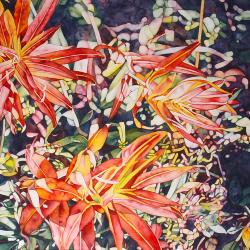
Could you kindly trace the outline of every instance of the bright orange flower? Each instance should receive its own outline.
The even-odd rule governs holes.
[[[187,124],[191,124],[198,128],[202,128],[222,132],[224,128],[205,116],[201,113],[217,110],[225,111],[234,113],[234,111],[229,104],[234,102],[229,100],[231,93],[220,88],[224,81],[217,81],[211,82],[205,79],[191,78],[181,81],[174,87],[174,76],[169,76],[166,80],[155,86],[150,94],[146,98],[148,102],[157,114],[167,123],[171,130],[180,132],[186,139],[199,144],[196,139],[187,132],[185,126]]]
[[[197,144],[202,145],[202,143],[198,142],[186,129],[185,125],[188,124],[194,125],[198,128],[203,128],[208,130],[223,131],[223,128],[213,121],[205,116],[204,113],[215,110],[219,110],[234,113],[235,111],[231,108],[230,104],[234,104],[238,102],[230,100],[231,93],[226,91],[220,87],[226,82],[222,80],[212,82],[204,78],[204,73],[190,64],[185,63],[184,61],[200,43],[196,42],[183,49],[167,57],[157,56],[142,56],[132,60],[132,64],[138,65],[145,68],[153,70],[145,76],[137,72],[136,77],[146,84],[143,86],[145,90],[139,98],[138,103],[140,104],[145,98],[154,111],[165,121],[172,131],[178,131],[188,140]],[[141,106],[135,106],[132,111],[136,126],[147,128],[140,123],[136,116],[138,110]],[[196,78],[187,78],[183,80],[176,79],[176,73],[173,72],[196,75]]]
[[[9,10],[4,10],[2,3],[0,6],[0,62],[1,90],[0,113],[1,117],[5,116],[13,132],[16,132],[15,123],[19,122],[22,127],[25,124],[22,112],[22,108],[14,80],[15,80],[25,88],[41,110],[43,112],[50,117],[54,125],[56,125],[56,116],[52,104],[56,104],[64,107],[71,108],[71,104],[68,99],[57,90],[51,82],[65,79],[73,80],[82,79],[94,81],[93,77],[86,73],[73,71],[62,65],[71,63],[86,58],[102,57],[100,53],[90,49],[84,48],[73,48],[71,47],[65,48],[48,44],[47,41],[57,31],[58,27],[52,27],[43,31],[46,25],[53,13],[58,3],[58,0],[46,0],[43,6],[38,14],[30,25],[28,25],[28,20],[30,12],[30,0],[17,0],[13,16]]]
[[[49,224],[53,238],[60,250],[69,249],[72,243],[75,249],[93,249],[95,242],[94,218],[96,213],[105,214],[108,220],[110,229],[114,237],[117,249],[122,250],[125,231],[144,249],[161,249],[158,239],[147,223],[134,212],[138,210],[152,215],[178,219],[182,215],[179,209],[179,204],[146,188],[152,185],[169,181],[179,177],[183,174],[194,170],[193,166],[173,167],[175,166],[157,167],[155,163],[161,156],[164,150],[160,150],[153,156],[148,158],[148,153],[168,134],[162,131],[150,133],[140,137],[123,149],[119,158],[110,159],[95,167],[93,157],[103,146],[108,134],[108,128],[105,126],[92,136],[87,145],[86,149],[76,155],[64,173],[56,173],[52,166],[43,156],[33,152],[31,148],[27,150],[26,158],[29,168],[36,178],[22,182],[21,188],[28,189],[30,204],[23,209],[20,221],[20,226],[23,234],[29,235],[40,226],[46,217]],[[69,208],[67,201],[74,200],[75,204]],[[39,203],[34,197],[38,197]]]

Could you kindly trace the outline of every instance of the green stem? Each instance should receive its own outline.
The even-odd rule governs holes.
[[[4,136],[6,128],[5,123],[5,119],[3,119],[2,132],[1,140],[0,145],[0,155],[2,153],[3,149],[4,142],[5,136],[5,134]]]

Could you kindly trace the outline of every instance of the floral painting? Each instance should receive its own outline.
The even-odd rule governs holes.
[[[76,0],[0,0],[0,235],[0,250],[99,250],[103,249],[134,250],[245,250],[250,249],[250,96],[249,92],[250,56],[250,2],[246,0]]]

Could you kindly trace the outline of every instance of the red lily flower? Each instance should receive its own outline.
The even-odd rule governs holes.
[[[53,85],[53,81],[63,80],[74,80],[81,79],[94,81],[94,77],[86,73],[74,71],[69,69],[63,65],[87,58],[92,58],[101,57],[102,55],[94,50],[86,48],[72,48],[74,47],[63,48],[59,46],[50,45],[46,43],[53,35],[57,31],[58,27],[52,27],[43,31],[46,25],[53,13],[58,3],[58,0],[46,0],[43,6],[38,14],[30,25],[28,25],[28,19],[30,12],[30,0],[17,0],[15,7],[14,15],[11,14],[9,10],[5,10],[1,4],[0,9],[0,64],[1,86],[2,99],[0,105],[1,116],[5,115],[7,120],[10,125],[13,132],[17,132],[13,121],[19,122],[21,126],[24,126],[24,122],[20,100],[16,86],[13,82],[14,79],[25,88],[42,112],[49,116],[54,126],[56,125],[56,116],[52,104],[56,104],[70,109],[72,106],[68,99],[57,90]]]
[[[174,77],[169,76],[166,80],[155,86],[151,93],[146,98],[148,102],[154,110],[168,125],[172,131],[178,131],[188,140],[197,144],[202,145],[202,144],[186,131],[185,124],[191,124],[197,127],[215,131],[222,132],[224,128],[220,126],[214,121],[213,121],[202,114],[204,112],[209,112],[215,110],[228,111],[226,112],[236,113],[230,105],[230,104],[235,102],[229,100],[231,93],[219,88],[225,82],[221,81],[209,82],[208,80],[195,78],[191,78],[181,81],[178,85],[174,87]]]
[[[43,156],[33,151],[32,147],[27,149],[26,158],[30,170],[36,178],[24,180],[21,185],[21,189],[27,189],[28,197],[31,203],[23,209],[20,221],[21,232],[28,236],[41,225],[45,218],[48,221],[54,241],[60,250],[69,249],[72,244],[75,249],[93,249],[95,242],[95,233],[94,220],[96,213],[105,214],[108,220],[110,229],[113,235],[117,249],[122,249],[124,232],[128,233],[143,249],[161,249],[158,239],[147,223],[134,212],[138,210],[152,215],[173,218],[182,217],[178,203],[168,199],[164,196],[148,190],[147,187],[159,183],[170,181],[179,177],[183,174],[195,170],[194,166],[187,166],[177,167],[171,166],[155,168],[155,163],[161,156],[164,150],[160,150],[153,156],[148,158],[148,153],[168,134],[162,131],[150,133],[140,137],[122,150],[120,158],[110,159],[94,168],[93,157],[103,146],[108,135],[108,127],[104,126],[91,137],[86,148],[73,158],[68,168],[59,173],[55,171],[52,164]],[[72,207],[67,203],[73,199],[75,203]]]

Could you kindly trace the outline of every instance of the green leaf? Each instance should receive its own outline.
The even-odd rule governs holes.
[[[238,90],[231,96],[229,100],[235,100],[238,96],[242,90],[243,89],[240,89]]]
[[[45,144],[46,143],[48,142],[48,138],[55,128],[53,126],[52,122],[50,122],[47,128],[45,140]]]
[[[109,102],[113,101],[114,100],[118,90],[120,84],[122,79],[128,71],[128,67],[127,64],[124,64],[118,73],[115,77],[110,85],[108,93],[106,97],[106,101]]]
[[[0,244],[0,248],[1,250],[5,250],[16,249],[15,247],[17,244],[15,241],[13,242],[8,243],[10,242],[6,243],[8,242],[4,243],[2,243]]]
[[[93,110],[92,110],[88,112],[83,118],[80,123],[80,125],[82,125],[88,122],[93,116]]]
[[[134,140],[143,135],[145,135],[145,131],[140,130],[135,128],[127,130],[126,134],[126,138],[129,143],[133,142]]]
[[[229,243],[224,246],[222,250],[240,250],[240,248],[238,242],[233,241]]]
[[[74,153],[76,149],[78,151],[79,151],[86,147],[87,143],[87,138],[82,135],[75,135],[67,137],[66,137],[57,141],[53,142],[52,144],[60,146],[67,148],[70,152]]]
[[[139,137],[143,135],[145,135],[145,131],[140,130],[136,128],[131,129],[127,130],[126,131],[126,139],[129,144]],[[111,131],[110,133],[109,131],[108,139],[107,137],[106,143],[110,145],[118,145],[119,134],[118,131]]]
[[[29,239],[30,241],[29,246],[29,250],[35,250],[36,249],[37,241],[34,237],[30,237]]]

